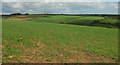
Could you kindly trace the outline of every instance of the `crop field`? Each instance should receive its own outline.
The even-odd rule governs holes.
[[[17,16],[13,16],[6,19],[3,18],[2,23],[2,59],[3,57],[2,62],[5,63],[115,63],[118,58],[118,29],[112,25],[118,23],[117,19],[113,19],[111,18],[105,19],[104,17],[94,16],[84,16],[56,15],[21,15]],[[97,26],[100,25],[106,25],[104,24],[100,24],[101,22],[104,23],[108,23],[108,21],[113,28],[107,28],[103,26]],[[94,21],[99,20],[97,24],[96,21],[92,27],[92,25]],[[22,39],[22,40],[19,39],[23,38]]]

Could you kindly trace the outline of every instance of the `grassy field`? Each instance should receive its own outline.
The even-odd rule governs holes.
[[[2,58],[3,63],[27,63],[51,63],[60,63],[64,62],[69,63],[75,62],[73,63],[99,63],[97,62],[106,63],[114,63],[118,58],[118,29],[107,28],[101,27],[96,27],[79,25],[59,24],[57,24],[63,21],[68,22],[77,22],[79,21],[85,23],[87,22],[87,24],[94,20],[95,20],[103,19],[103,17],[87,16],[66,16],[62,15],[54,16],[41,16],[39,15],[35,17],[28,17],[32,19],[30,19],[26,20],[25,17],[28,18],[25,15],[23,19],[16,16],[17,20],[15,18],[3,19],[2,24],[3,27],[2,32],[2,42],[3,60]],[[22,41],[18,41],[19,38],[23,38],[23,40]]]
[[[55,23],[66,22],[67,23],[72,22],[76,23],[76,22],[80,21],[79,24],[80,22],[84,23],[86,19],[86,23],[90,23],[90,21],[102,19],[104,19],[104,17],[100,17],[92,16],[72,16],[62,15],[58,15],[56,16],[51,16],[38,18],[33,19],[30,21],[43,22]]]
[[[104,16],[106,17],[96,16],[72,16],[68,15],[70,16],[66,15],[58,15],[56,16],[55,14],[54,16],[40,17],[31,19],[30,21],[39,22],[55,23],[56,23],[60,24],[59,23],[65,24],[80,25],[95,26],[101,27],[114,28],[118,28],[120,24],[119,23],[117,18],[119,17],[115,16],[106,16],[108,17]]]

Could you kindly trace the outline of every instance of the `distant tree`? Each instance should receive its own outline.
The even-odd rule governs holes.
[[[14,14],[10,14],[13,15],[23,15],[20,13],[12,13]]]
[[[29,13],[25,13],[25,15],[29,15]]]
[[[101,17],[102,17],[102,15],[98,15]]]
[[[16,15],[21,15],[21,13],[16,13]]]
[[[3,13],[2,15],[4,15]]]

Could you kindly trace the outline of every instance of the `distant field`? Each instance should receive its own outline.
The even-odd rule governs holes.
[[[118,16],[116,15],[117,16],[113,15],[109,16],[111,15],[107,16],[86,16],[76,15],[78,16],[72,15],[13,15],[15,16],[5,17],[6,16],[2,17],[9,20],[21,20],[28,21],[41,22],[50,23],[65,24],[80,25],[94,26],[101,27],[114,28],[118,28],[120,25],[120,23],[118,21]]]
[[[13,18],[4,19],[3,18],[2,24],[3,28],[2,35],[2,42],[3,60],[2,58],[3,63],[38,63],[36,62],[43,63],[67,63],[73,63],[71,62],[78,63],[97,63],[99,62],[104,63],[114,63],[118,58],[118,29],[107,28],[101,27],[95,27],[80,25],[59,24],[61,21],[69,22],[69,23],[73,22],[86,23],[91,23],[91,21],[96,20],[104,19],[104,17],[86,16],[66,16],[62,15],[54,16],[47,16],[39,17],[39,14],[38,16],[31,18],[33,17],[28,17],[33,19],[31,19],[23,21],[23,19],[18,21]],[[23,40],[22,41],[18,41],[19,38],[23,38]],[[104,20],[101,22],[105,22],[107,20]],[[18,17],[17,17],[18,19],[22,19]]]
[[[55,16],[51,16],[38,18],[32,19],[31,21],[39,22],[43,22],[54,23],[67,22],[65,23],[72,22],[79,22],[77,21],[81,22],[84,22],[89,23],[91,21],[95,20],[104,19],[104,17],[100,17],[92,16],[73,16],[61,15],[57,15]],[[85,20],[87,21],[82,21]]]
[[[109,16],[105,17],[97,16],[75,16],[61,15],[53,15],[55,16],[42,17],[38,18],[34,18],[29,21],[39,22],[43,22],[47,23],[45,22],[50,23],[59,23],[66,24],[81,25],[94,26],[101,27],[114,28],[118,28],[120,24],[120,23],[119,23],[117,18],[119,17],[115,16]]]

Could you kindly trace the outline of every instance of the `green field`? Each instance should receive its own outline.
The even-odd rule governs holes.
[[[64,63],[99,63],[97,62],[106,63],[115,63],[118,58],[118,29],[116,28],[109,28],[93,26],[85,26],[90,24],[95,20],[99,20],[104,19],[104,17],[92,16],[70,16],[60,15],[52,16],[54,15],[45,16],[41,16],[39,15],[31,17],[29,17],[33,15],[27,15],[29,16],[24,16],[24,18],[22,18],[15,16],[7,19],[3,19],[2,22],[2,46],[3,56],[2,62],[5,63],[39,63]],[[112,21],[112,23],[116,22],[114,19],[114,21],[107,19],[100,22],[104,22],[108,20],[109,22]],[[77,23],[77,25],[68,25],[71,23]],[[18,41],[19,38],[23,38],[22,41]],[[28,17],[28,18],[32,18],[28,20],[23,20]],[[60,24],[60,22],[64,22],[67,24]],[[17,20],[12,20],[12,19],[16,19]],[[81,25],[84,24],[86,25]]]

